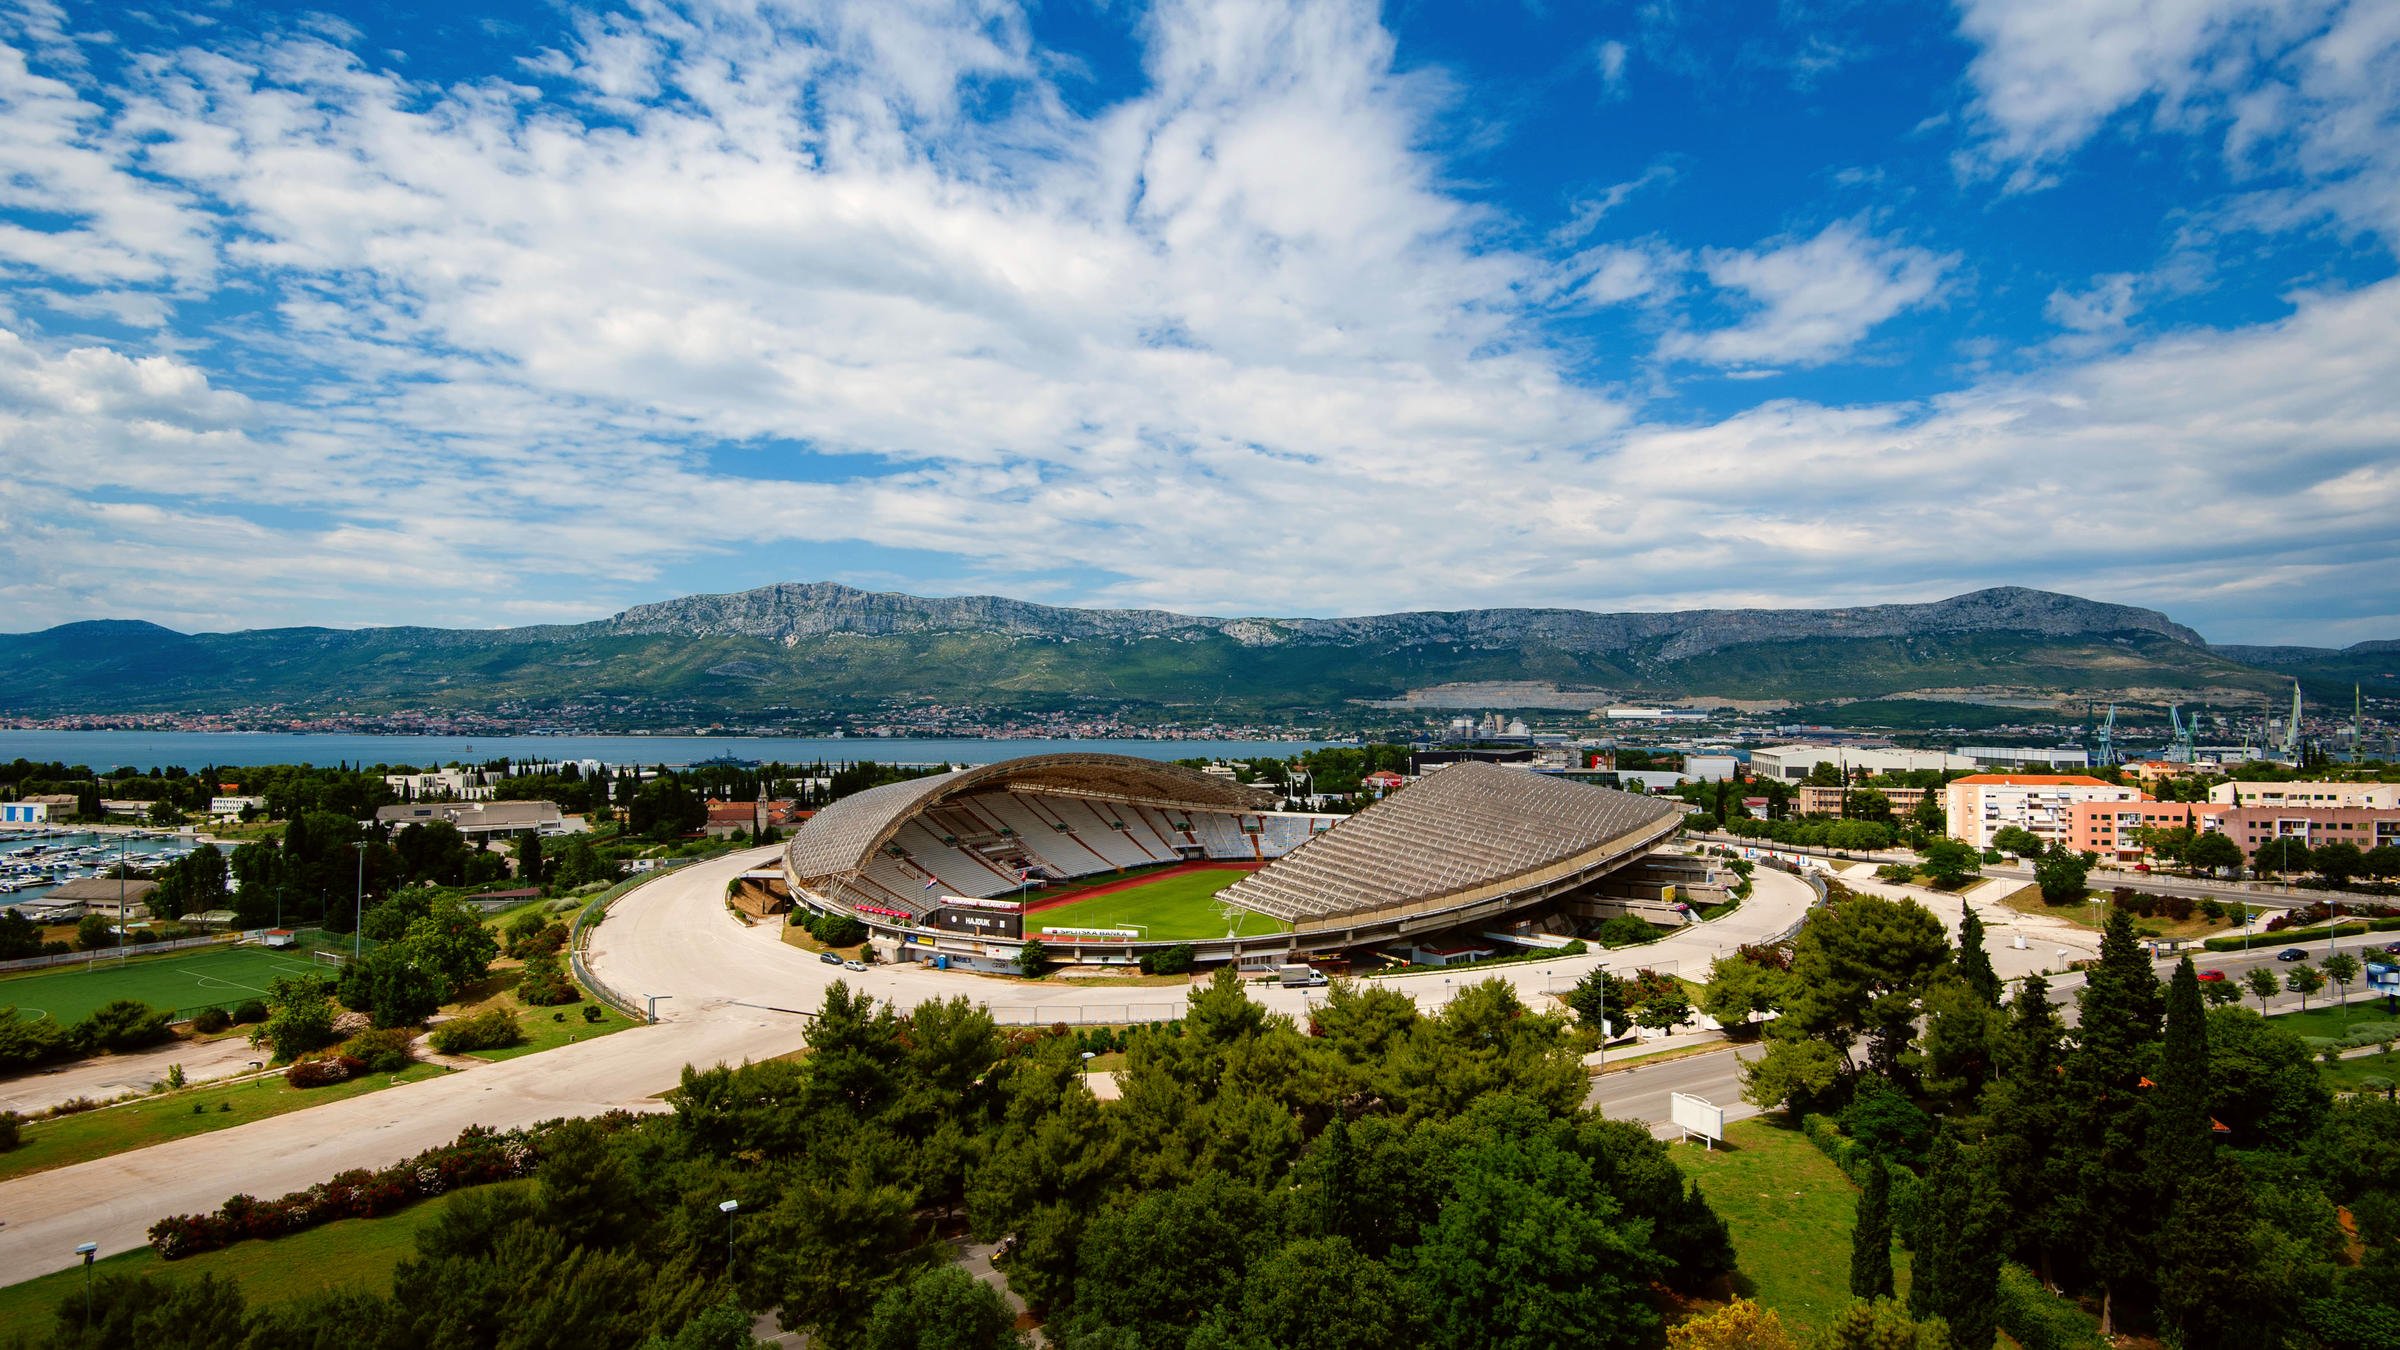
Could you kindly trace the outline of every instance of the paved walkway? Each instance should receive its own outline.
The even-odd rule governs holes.
[[[180,1064],[190,1085],[240,1075],[264,1057],[240,1034],[204,1043],[180,1042],[151,1050],[103,1056],[0,1079],[0,1109],[29,1114],[78,1098],[107,1101],[130,1092],[144,1092],[167,1077],[171,1066]]]

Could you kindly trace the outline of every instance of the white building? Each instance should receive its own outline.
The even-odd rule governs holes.
[[[2005,771],[2032,769],[2039,765],[2052,770],[2085,769],[2091,766],[2088,752],[2080,748],[1968,746],[1957,748],[1956,755],[1970,759],[1978,767]]]
[[[2088,775],[2027,774],[2018,775],[1980,774],[1952,780],[1945,789],[1947,834],[1979,849],[1989,849],[1997,832],[2010,827],[2027,830],[2047,843],[2067,841],[2073,825],[2073,808],[2078,802],[2135,802],[2143,799],[2137,788],[2110,784]]]
[[[238,817],[247,809],[254,807],[263,812],[267,808],[263,796],[247,795],[212,796],[209,811],[215,817]]]
[[[43,795],[12,802],[0,803],[0,824],[19,825],[47,825],[53,818],[54,814],[61,817],[74,814],[75,798],[70,795]]]
[[[446,768],[430,772],[383,775],[385,783],[404,799],[449,798],[471,801],[489,799],[493,794],[494,776],[478,769],[464,768]]]
[[[2237,780],[2216,785],[2210,789],[2210,801],[2217,804],[2285,808],[2400,808],[2400,784],[2364,782],[2266,782]]]
[[[1791,782],[1803,781],[1818,764],[1832,764],[1854,773],[1862,770],[1869,774],[1949,770],[1972,771],[1979,766],[1971,759],[1938,751],[1878,747],[1787,745],[1752,750],[1749,763],[1755,776]]]
[[[1737,776],[1740,760],[1733,755],[1686,755],[1684,761],[1684,772],[1688,777],[1701,781],[1721,781],[1731,779]]]

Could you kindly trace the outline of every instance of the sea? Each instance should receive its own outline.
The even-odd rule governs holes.
[[[712,760],[797,764],[861,762],[973,765],[1030,755],[1067,752],[1113,753],[1155,759],[1285,757],[1330,743],[1310,740],[1229,740],[837,737],[833,738],[571,734],[476,736],[0,729],[0,764],[16,759],[82,765],[100,773],[126,765],[137,769],[278,764],[411,766],[429,769],[455,762],[479,763],[504,757],[529,761],[597,760],[604,764],[682,767]]]

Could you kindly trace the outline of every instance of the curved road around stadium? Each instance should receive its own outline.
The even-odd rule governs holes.
[[[74,1265],[76,1244],[96,1241],[104,1254],[136,1248],[161,1216],[210,1211],[235,1192],[269,1197],[304,1188],[346,1169],[383,1166],[448,1141],[470,1124],[510,1127],[613,1109],[656,1110],[686,1064],[735,1063],[783,1054],[803,1044],[806,1017],[837,978],[903,1006],[964,993],[1011,1021],[1046,1021],[1182,1003],[1181,987],[1095,989],[897,966],[850,973],[782,941],[775,924],[742,925],[723,903],[726,886],[740,871],[772,861],[773,850],[753,850],[672,872],[629,892],[591,935],[589,959],[598,977],[627,996],[660,996],[657,1024],[236,1127],[0,1184],[0,1285]],[[1445,976],[1437,972],[1381,980],[1433,1008],[1468,983],[1497,975],[1537,1006],[1605,959],[1620,968],[1647,966],[1699,977],[1712,957],[1779,933],[1797,921],[1813,897],[1800,880],[1761,868],[1756,894],[1735,913],[1630,952],[1603,953]],[[1269,1009],[1300,1014],[1324,991],[1259,986],[1253,992]]]

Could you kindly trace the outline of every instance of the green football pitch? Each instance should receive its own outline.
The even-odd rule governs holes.
[[[1222,938],[1229,928],[1215,898],[1219,892],[1248,873],[1232,869],[1208,869],[1181,873],[1083,900],[1076,900],[1025,916],[1028,937],[1040,937],[1045,927],[1112,928],[1140,928],[1150,940]],[[1239,936],[1260,936],[1289,931],[1288,923],[1246,910],[1236,910]]]
[[[230,1007],[246,999],[263,998],[274,978],[293,975],[338,975],[336,968],[314,964],[306,953],[277,952],[257,947],[194,950],[120,960],[104,951],[89,966],[81,963],[0,979],[0,1006],[14,1005],[27,1019],[46,1012],[64,1025],[79,1021],[104,1004],[120,999],[132,999],[154,1007],[190,1013],[209,1006]]]

